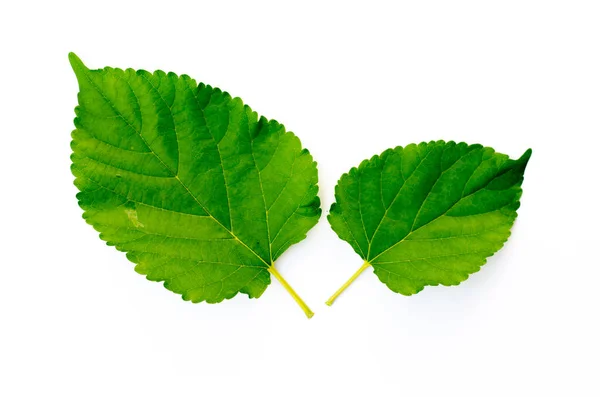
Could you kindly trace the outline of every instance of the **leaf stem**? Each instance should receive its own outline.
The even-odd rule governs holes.
[[[273,264],[267,268],[270,274],[271,273],[282,285],[292,297],[301,308],[309,319],[313,317],[314,314],[308,306],[300,297],[282,276],[276,269]]]
[[[365,270],[371,266],[370,262],[365,261],[361,267],[338,289],[326,302],[327,306],[331,306],[333,303],[342,292],[344,292],[347,287]]]

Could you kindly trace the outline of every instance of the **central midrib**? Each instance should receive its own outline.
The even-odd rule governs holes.
[[[391,246],[367,261],[371,264],[379,257],[403,242],[409,238],[412,234],[424,227],[425,227],[440,218],[444,216],[454,208],[458,203],[464,199],[473,195],[482,190],[486,189],[490,183],[510,170],[512,168],[508,168],[499,173],[495,175],[483,186],[477,189],[465,196],[462,196],[455,202],[445,211],[431,220],[415,229],[411,229],[402,239],[395,243]],[[413,227],[416,220],[416,215],[413,221]],[[419,213],[425,201],[424,200],[419,211]],[[370,251],[372,240],[369,246],[369,253]],[[439,181],[439,176],[434,185]],[[499,167],[500,169],[506,161]]]

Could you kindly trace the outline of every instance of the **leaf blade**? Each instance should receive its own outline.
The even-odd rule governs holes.
[[[341,177],[336,190],[336,202],[332,205],[328,219],[338,236],[349,243],[365,262],[372,266],[379,279],[395,292],[411,295],[430,285],[457,285],[482,266],[507,240],[518,209],[524,171],[531,154],[529,149],[519,160],[510,160],[507,156],[480,145],[439,141],[386,150],[380,155],[364,161],[360,165]],[[371,194],[359,194],[362,186],[371,186]],[[495,224],[494,228],[480,229],[485,224]],[[361,234],[361,223],[363,239],[354,237]],[[464,228],[471,233],[461,233]],[[360,212],[363,207],[369,211]]]
[[[71,53],[69,59],[80,85],[72,145],[72,170],[86,221],[94,226],[108,244],[126,252],[138,271],[155,281],[165,281],[165,287],[194,302],[204,301],[216,303],[242,292],[253,298],[260,297],[270,282],[269,270],[275,259],[292,244],[301,241],[320,216],[316,164],[297,137],[278,123],[261,118],[240,100],[220,90],[172,73],[125,70],[110,68],[89,70],[77,56]],[[287,239],[285,244],[272,238],[271,229],[279,233],[284,227]],[[266,201],[273,207],[271,221]]]

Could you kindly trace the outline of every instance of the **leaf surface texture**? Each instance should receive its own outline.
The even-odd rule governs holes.
[[[78,81],[80,90],[72,144],[72,171],[76,178],[75,183],[80,192],[77,196],[87,222],[100,232],[101,238],[121,251],[136,265],[135,270],[151,280],[164,282],[165,287],[191,301],[216,303],[242,292],[252,298],[258,298],[270,283],[270,272],[276,271],[273,264],[288,247],[302,240],[318,220],[321,212],[318,195],[316,163],[297,137],[275,121],[260,117],[240,100],[218,89],[195,81],[186,75],[138,70],[109,68],[90,70],[73,53],[69,57]]]
[[[529,149],[519,160],[512,160],[488,147],[450,142],[439,141],[394,148],[363,162],[342,176],[335,189],[336,202],[332,205],[328,219],[333,229],[340,238],[348,242],[365,263],[361,271],[370,265],[379,279],[393,291],[406,295],[418,293],[426,286],[440,285],[457,285],[479,270],[489,257],[501,248],[508,238],[520,204],[524,171],[531,154]]]

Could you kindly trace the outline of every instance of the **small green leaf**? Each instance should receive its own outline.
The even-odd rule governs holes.
[[[365,161],[340,178],[335,190],[336,201],[331,207],[328,219],[333,229],[340,238],[348,242],[365,263],[326,303],[330,305],[361,272],[371,266],[380,280],[395,292],[407,295],[418,293],[426,286],[443,285],[457,285],[479,270],[486,260],[503,246],[510,234],[510,229],[517,216],[523,175],[532,150],[527,150],[519,160],[512,160],[488,147],[450,142],[438,141],[386,150],[380,155]]]
[[[216,303],[242,292],[252,298],[259,298],[270,282],[270,273],[277,278],[311,318],[312,312],[275,269],[274,262],[289,246],[302,240],[320,217],[316,164],[307,150],[302,148],[299,139],[277,122],[260,117],[238,98],[233,98],[227,93],[195,81],[186,75],[107,68],[96,70],[89,70],[72,52],[69,58],[79,84],[79,91],[72,145],[72,169],[79,192],[77,196],[87,222],[100,232],[101,238],[121,251],[136,265],[135,270],[153,281],[164,281],[164,286],[193,302]]]

